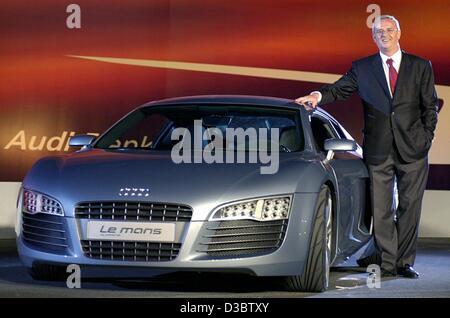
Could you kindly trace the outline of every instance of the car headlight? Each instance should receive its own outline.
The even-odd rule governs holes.
[[[64,212],[61,204],[55,199],[49,196],[40,193],[25,189],[23,195],[23,211],[32,214],[43,213],[53,215],[64,216]]]
[[[279,197],[275,197],[244,201],[223,206],[217,209],[211,216],[210,221],[227,220],[252,219],[259,221],[271,221],[284,219],[288,219],[290,210],[291,198],[290,196],[283,196]]]

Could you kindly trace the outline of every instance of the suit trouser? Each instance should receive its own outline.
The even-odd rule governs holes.
[[[378,165],[374,165],[368,164],[371,184],[371,193],[372,209],[374,221],[374,236],[376,244],[381,253],[381,268],[395,272],[397,267],[403,267],[407,264],[413,266],[415,260],[418,231],[423,196],[427,181],[428,173],[428,161],[427,157],[411,163],[405,163],[399,157],[394,147],[386,161]],[[395,223],[392,206],[393,198],[393,181],[396,175],[397,183],[399,205],[396,212],[397,218]]]

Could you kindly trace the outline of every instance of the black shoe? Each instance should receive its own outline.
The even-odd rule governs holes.
[[[413,267],[407,264],[405,267],[398,268],[397,271],[399,275],[405,277],[405,278],[418,279],[419,277],[419,273],[413,269]]]
[[[356,260],[357,263],[359,267],[367,268],[368,266],[372,264],[381,265],[381,255],[378,253],[376,253],[363,258]]]
[[[395,272],[383,269],[381,269],[381,278],[392,278],[397,276],[397,272],[396,274]]]

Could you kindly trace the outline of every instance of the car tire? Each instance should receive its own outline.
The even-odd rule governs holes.
[[[324,184],[319,193],[315,211],[315,217],[313,229],[309,247],[307,263],[306,263],[302,274],[297,276],[290,276],[285,278],[285,288],[290,291],[317,292],[323,292],[328,288],[331,257],[332,237],[333,237],[332,206],[333,202],[329,188]]]
[[[66,268],[62,266],[53,265],[47,264],[35,264],[30,268],[28,268],[28,272],[33,279],[33,280],[44,281],[65,281],[68,275],[66,272]]]

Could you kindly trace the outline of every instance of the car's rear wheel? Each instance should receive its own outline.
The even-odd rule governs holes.
[[[67,278],[68,274],[66,272],[66,268],[62,266],[53,265],[49,264],[32,264],[34,265],[27,271],[34,280],[47,281],[63,281]]]
[[[302,274],[297,276],[290,276],[285,278],[285,285],[286,289],[291,291],[320,292],[325,291],[328,287],[331,258],[331,254],[333,234],[332,206],[333,202],[329,188],[324,184],[319,193],[315,211],[315,217],[312,235],[309,247],[308,258]]]

